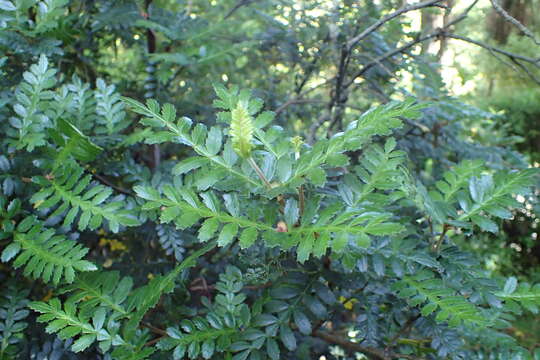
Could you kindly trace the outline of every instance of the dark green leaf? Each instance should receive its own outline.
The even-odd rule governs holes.
[[[293,318],[296,325],[301,333],[305,335],[310,335],[312,331],[312,328],[311,323],[307,317],[304,313],[296,309],[293,313]]]
[[[224,226],[218,238],[218,245],[221,246],[225,246],[232,242],[233,238],[235,237],[238,231],[238,225],[234,223],[231,223]]]

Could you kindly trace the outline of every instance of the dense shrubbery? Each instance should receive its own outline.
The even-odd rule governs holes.
[[[358,5],[346,2],[278,2],[134,1],[0,0],[0,85],[0,151],[0,242],[1,246],[0,359],[147,359],[354,359],[361,354],[370,359],[530,359],[540,352],[524,344],[512,328],[539,310],[540,286],[527,282],[528,263],[511,270],[503,257],[512,257],[509,248],[492,249],[509,237],[522,212],[528,215],[527,236],[535,229],[535,192],[540,172],[514,148],[516,139],[507,127],[499,126],[500,117],[450,97],[429,54],[415,55],[409,51],[424,41],[449,36],[473,8],[454,14],[448,7],[445,27],[423,35],[409,30],[400,15],[441,5],[442,1],[428,1],[392,12],[392,2]],[[396,80],[396,75],[411,76],[413,87]],[[496,254],[504,264],[495,268],[489,261]],[[358,19],[374,26],[358,28]]]

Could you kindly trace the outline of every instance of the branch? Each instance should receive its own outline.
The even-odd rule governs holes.
[[[416,10],[428,7],[437,6],[441,6],[437,4],[444,0],[429,0],[415,4],[405,6],[392,13],[387,15],[370,26],[361,33],[347,42],[347,47],[349,51],[360,41],[389,21],[407,12]]]
[[[152,29],[148,28],[146,32],[147,42],[147,53],[150,55],[156,52],[156,35]],[[152,146],[153,150],[152,154],[153,158],[153,169],[155,172],[159,168],[161,161],[161,153],[159,144],[155,144]],[[145,18],[150,20],[150,6],[153,0],[145,0],[144,11],[145,9]],[[148,80],[155,83],[157,91],[157,82],[154,80]],[[152,76],[148,78],[154,78],[153,73],[156,70],[152,70]]]
[[[517,60],[512,58],[510,58],[510,62],[503,58],[498,54],[492,50],[488,50],[491,54],[494,57],[498,60],[505,65],[509,67],[517,73],[520,77],[524,78],[527,77],[520,73],[520,68],[531,79],[538,84],[540,84],[540,80],[523,64]]]
[[[318,47],[317,52],[313,57],[307,68],[305,72],[302,81],[296,86],[295,93],[299,95],[316,68],[315,66],[322,57],[322,53],[328,45],[330,37],[329,32],[328,32],[324,39],[320,47]]]
[[[244,6],[248,5],[253,2],[255,1],[253,0],[241,0],[224,16],[223,20],[227,19],[231,16],[239,9]]]
[[[445,33],[444,36],[455,39],[470,43],[488,50],[491,54],[502,62],[514,69],[514,70],[519,71],[511,64],[505,62],[496,55],[501,54],[507,57],[516,65],[523,70],[524,73],[533,81],[538,84],[540,84],[540,79],[535,76],[521,61],[529,63],[536,67],[540,69],[540,57],[536,59],[528,57],[501,49],[481,42],[464,36],[449,33]]]
[[[457,16],[446,24],[443,29],[447,29],[451,26],[461,21],[467,17],[469,12],[475,7],[479,0],[476,0],[472,2],[471,5],[458,16]]]
[[[325,86],[332,83],[335,79],[335,77],[326,80],[298,94],[298,95],[293,98],[288,100],[283,104],[275,110],[276,114],[279,114],[289,106],[293,104],[307,102],[307,100],[303,99],[303,97],[317,89],[323,86]]]
[[[385,350],[385,351],[389,351],[389,350],[402,335],[409,331],[412,327],[415,321],[421,317],[421,316],[422,315],[418,314],[411,317],[406,321],[402,327],[392,338],[389,342]]]
[[[148,328],[151,332],[159,335],[159,337],[149,341],[144,345],[148,347],[152,346],[161,340],[166,337],[168,337],[168,335],[166,331],[158,328],[148,323],[141,323],[141,327],[143,327]]]
[[[166,331],[156,327],[149,323],[141,323],[141,327],[143,327],[147,328],[152,332],[159,335],[164,336],[168,336],[168,335]]]
[[[345,86],[346,87],[350,86],[356,78],[361,76],[371,68],[383,61],[399,53],[402,53],[419,43],[435,37],[443,36],[459,40],[473,44],[488,50],[492,52],[501,54],[506,56],[513,60],[520,60],[531,64],[540,69],[540,58],[536,59],[504,50],[461,35],[445,32],[445,29],[437,29],[435,32],[428,34],[406,44],[401,47],[388,52],[371,62],[367,64],[360,70],[356,74],[352,76],[350,80]],[[459,16],[456,20],[451,21],[448,26],[450,26],[463,19],[463,16]]]
[[[253,159],[252,157],[248,157],[247,160],[248,162],[254,170],[259,177],[268,188],[268,189],[272,189],[272,185],[271,184],[265,176],[261,169],[259,167]]]
[[[301,219],[304,213],[305,207],[305,200],[304,189],[303,185],[300,185],[298,189],[299,205],[299,221],[298,221],[300,224],[300,219]]]
[[[323,112],[315,122],[310,126],[309,131],[307,135],[306,142],[309,144],[313,144],[313,142],[315,138],[316,133],[319,127],[326,121],[330,120],[330,114],[326,112]]]
[[[444,36],[473,44],[493,52],[499,53],[508,57],[511,59],[515,59],[524,61],[532,64],[535,66],[540,68],[540,57],[536,59],[507,51],[481,42],[467,37],[455,34],[449,33],[444,33]]]
[[[350,53],[346,46],[342,46],[340,57],[339,69],[337,75],[335,88],[333,96],[328,106],[329,111],[333,119],[332,120],[327,130],[331,130],[335,124],[342,121],[342,111],[340,111],[346,101],[347,95],[343,100],[343,93],[345,89],[343,87],[343,82],[345,78],[350,58]],[[338,108],[337,113],[334,113],[334,108],[337,104]]]
[[[93,174],[94,177],[104,184],[112,188],[113,188],[119,192],[127,195],[134,196],[135,194],[129,190],[123,188],[114,184],[110,181],[104,177],[98,174]]]
[[[416,45],[429,39],[437,37],[441,34],[441,30],[437,30],[437,31],[418,38],[417,39],[402,46],[396,49],[389,51],[373,61],[365,65],[364,67],[351,77],[351,79],[344,85],[347,87],[353,84],[355,79],[361,76],[370,69],[374,66],[391,57],[407,50]]]
[[[417,4],[406,6],[386,16],[375,23],[362,32],[362,33],[351,39],[345,44],[345,50],[348,54],[352,48],[360,41],[371,33],[380,28],[383,24],[404,13],[422,8],[434,6],[442,6],[438,4],[444,0],[429,0]],[[339,74],[338,75],[306,91],[287,101],[275,110],[278,115],[289,106],[293,104],[306,102],[302,98],[310,92],[321,86],[331,83],[338,78]],[[311,128],[311,133],[315,132],[320,124],[327,120],[327,116],[322,115],[318,122],[318,125]],[[374,60],[374,64],[370,63],[369,67],[379,64],[381,60],[388,58],[384,56]],[[343,88],[345,89],[349,87],[357,76],[354,76],[352,80],[344,84]],[[449,26],[453,24],[458,21],[449,22]],[[426,38],[419,41],[419,42],[427,40],[429,38]],[[476,0],[470,8],[467,11],[476,3]],[[435,35],[428,37],[430,38],[435,36]],[[413,44],[408,47],[414,46]],[[398,50],[395,54],[399,53]],[[393,56],[394,54],[388,55]]]
[[[435,243],[433,243],[432,247],[432,251],[438,252],[444,240],[446,233],[447,233],[451,226],[447,224],[443,224],[443,229]]]
[[[478,0],[476,0],[471,3],[471,5],[460,14],[446,24],[444,28],[437,30],[429,34],[420,37],[411,42],[406,44],[399,48],[390,51],[377,58],[371,62],[365,65],[361,70],[351,77],[351,80],[344,86],[346,87],[350,86],[356,78],[361,76],[368,70],[373,66],[381,64],[381,62],[395,55],[406,51],[417,44],[433,38],[445,35],[445,31],[454,25],[464,20],[468,15],[468,14],[474,7],[477,4]],[[418,7],[420,4],[417,4]]]
[[[322,102],[321,100],[309,99],[304,99],[294,98],[288,100],[277,108],[277,109],[273,111],[278,115],[288,107],[291,105],[295,104],[312,103],[318,103]]]
[[[329,343],[341,346],[348,352],[358,352],[366,354],[371,356],[377,359],[385,360],[390,358],[385,356],[384,351],[369,347],[365,347],[359,344],[348,341],[341,335],[337,336],[330,333],[317,330],[318,331],[313,332],[313,335]]]
[[[513,62],[521,68],[529,77],[531,79],[535,82],[540,85],[540,79],[533,74],[525,65],[518,61],[514,59],[511,59],[512,61]]]
[[[377,65],[381,67],[381,69],[391,78],[395,78],[397,81],[398,79],[398,78],[395,73],[392,73],[392,72],[386,65],[382,63],[376,58],[375,58],[368,53],[364,53],[361,55],[365,56],[369,60],[377,63]]]
[[[341,346],[344,349],[350,353],[359,352],[370,356],[375,359],[384,360],[400,359],[421,360],[422,358],[412,355],[401,354],[369,347],[366,347],[359,344],[347,340],[341,335],[337,335],[327,332],[317,330],[313,332],[313,335],[329,343]]]
[[[205,280],[204,278],[196,278],[190,285],[189,290],[192,292],[200,291],[204,291],[208,293],[215,290],[216,289],[216,285],[208,285]],[[267,282],[262,284],[252,285],[247,285],[242,288],[245,290],[256,290],[265,289],[270,287],[274,284],[270,281]],[[192,284],[200,283],[199,282],[203,284],[201,285],[194,285]]]
[[[532,32],[528,28],[513,17],[495,0],[491,0],[491,3],[496,12],[500,14],[506,22],[508,22],[512,24],[516,27],[526,36],[532,39],[535,44],[540,46],[540,41],[538,41]]]

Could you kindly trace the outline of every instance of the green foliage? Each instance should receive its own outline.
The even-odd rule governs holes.
[[[17,287],[10,284],[6,288],[7,291],[3,292],[0,302],[0,359],[8,359],[16,354],[17,350],[17,344],[23,340],[24,336],[23,332],[29,324],[24,321],[29,314],[29,310],[26,309],[28,302],[28,291],[22,291]]]
[[[510,212],[505,207],[520,207],[519,202],[515,201],[512,195],[516,194],[525,195],[529,193],[531,187],[535,182],[535,178],[539,173],[538,169],[530,168],[518,172],[504,173],[499,173],[493,177],[486,175],[479,178],[473,177],[469,180],[469,192],[470,198],[466,196],[459,199],[463,214],[459,216],[458,221],[469,219],[475,224],[485,231],[497,232],[497,226],[481,214],[486,214],[499,218],[507,219],[511,217]]]
[[[146,138],[145,143],[154,144],[169,141],[176,141],[190,146],[201,158],[188,166],[184,164],[183,168],[174,170],[176,174],[199,168],[203,165],[203,161],[209,165],[217,167],[220,171],[202,178],[197,185],[200,190],[205,190],[221,179],[228,173],[230,173],[239,179],[253,185],[259,185],[255,180],[233,167],[236,161],[235,156],[228,156],[227,159],[216,154],[220,151],[223,145],[222,132],[218,127],[214,127],[209,130],[202,123],[191,130],[192,121],[186,117],[176,120],[176,111],[171,104],[164,105],[161,109],[158,103],[154,100],[148,100],[146,106],[132,99],[124,98],[124,101],[131,107],[133,111],[145,116],[142,120],[143,124],[159,129],[166,128],[166,130],[155,132]]]
[[[101,79],[97,79],[95,96],[96,100],[96,113],[99,115],[98,120],[98,127],[94,130],[98,134],[104,134],[111,135],[119,133],[122,130],[129,125],[129,121],[125,117],[125,113],[123,110],[124,106],[120,99],[120,95],[115,90],[114,85],[108,85]]]
[[[210,243],[195,252],[188,257],[165,276],[159,276],[154,278],[145,286],[138,289],[132,297],[132,301],[130,303],[130,309],[133,313],[127,325],[128,336],[130,337],[134,335],[136,328],[148,310],[155,306],[163,294],[170,293],[174,288],[176,279],[181,272],[186,269],[195,266],[197,259],[215,247],[215,243]]]
[[[405,154],[401,151],[395,149],[396,143],[394,139],[390,138],[386,143],[383,148],[377,144],[375,144],[367,148],[360,162],[360,164],[354,167],[354,174],[349,174],[345,175],[343,183],[338,186],[341,196],[348,206],[356,206],[364,202],[379,203],[387,204],[393,201],[398,200],[401,193],[396,192],[391,196],[383,192],[400,189],[404,180],[404,175],[402,171],[402,167]],[[376,193],[376,189],[381,191]]]
[[[507,280],[502,291],[497,293],[496,295],[505,301],[512,310],[519,310],[519,305],[520,305],[527,310],[535,314],[538,314],[538,306],[540,303],[540,284],[531,285],[527,283],[523,283],[518,286],[518,283],[515,277],[509,277]]]
[[[13,263],[13,268],[18,268],[24,266],[24,275],[36,278],[41,278],[46,282],[52,281],[54,284],[58,284],[62,278],[67,282],[72,282],[75,278],[75,271],[92,271],[97,269],[95,265],[83,259],[83,258],[89,250],[81,245],[61,235],[55,235],[55,230],[50,228],[45,228],[41,222],[33,216],[29,216],[23,220],[12,230],[13,242],[4,249],[1,258],[4,263],[16,257]]]
[[[346,164],[350,160],[342,153],[355,143],[369,142],[370,136],[388,134],[389,127],[375,123],[372,112],[381,115],[381,122],[391,122],[395,127],[400,124],[396,117],[406,114],[411,117],[419,107],[409,102],[401,106],[392,104],[380,110],[370,112],[345,132],[327,140],[322,140],[312,149],[304,149],[296,165],[284,150],[294,145],[264,129],[268,120],[259,120],[263,113],[254,122],[256,138],[260,140],[263,165],[263,171],[247,153],[239,153],[245,162],[239,161],[226,145],[221,152],[222,143],[230,144],[238,153],[238,135],[234,129],[235,113],[220,113],[220,119],[231,118],[230,142],[222,136],[225,131],[213,126],[207,133],[205,125],[197,124],[191,132],[191,121],[185,118],[176,122],[174,110],[167,103],[160,111],[157,103],[149,100],[146,106],[133,100],[125,99],[135,111],[148,117],[142,120],[144,124],[159,127],[165,126],[170,132],[157,132],[149,141],[179,138],[183,144],[190,146],[201,157],[192,157],[181,162],[172,169],[176,176],[195,171],[192,179],[185,175],[184,187],[163,186],[163,195],[151,187],[135,186],[135,190],[138,196],[148,201],[143,207],[144,211],[161,208],[160,220],[165,223],[173,222],[179,229],[185,229],[197,223],[201,219],[205,220],[199,230],[199,239],[204,241],[210,238],[217,232],[219,246],[230,245],[237,236],[242,247],[248,247],[255,242],[259,234],[268,246],[279,246],[285,249],[297,246],[297,257],[300,262],[306,261],[312,254],[318,257],[324,255],[329,247],[341,251],[352,235],[358,244],[365,247],[370,245],[370,236],[380,236],[394,234],[403,229],[400,225],[390,221],[392,214],[381,211],[380,205],[373,207],[367,196],[376,189],[384,191],[400,189],[401,185],[398,167],[401,163],[402,152],[393,151],[396,144],[394,139],[389,140],[383,149],[376,145],[367,150],[360,166],[356,168],[357,176],[348,176],[349,186],[340,186],[340,195],[347,198],[344,202],[353,207],[367,200],[361,209],[345,209],[341,204],[330,196],[323,197],[315,196],[303,205],[293,197],[287,199],[283,215],[287,230],[279,229],[274,221],[265,221],[263,212],[242,213],[238,206],[239,196],[233,193],[223,194],[223,203],[213,191],[207,191],[198,195],[196,191],[206,190],[210,186],[227,189],[227,183],[237,178],[245,179],[249,191],[268,197],[275,197],[278,191],[299,187],[299,197],[303,197],[305,178],[309,179],[314,188],[324,187],[326,180],[326,167]],[[215,86],[221,100],[215,103],[221,107],[237,109],[236,101],[255,113],[262,107],[262,101],[251,101],[249,92],[239,92],[234,88],[229,92],[223,87]],[[372,194],[371,200],[377,200],[378,205],[397,200],[402,195],[396,194],[388,197],[383,194]],[[255,176],[247,177],[241,173],[250,165],[263,183],[258,183]],[[353,191],[360,194],[353,199]],[[197,173],[204,173],[203,177],[197,177]],[[264,184],[269,186],[261,190]]]
[[[428,270],[424,270],[410,277],[405,277],[402,281],[395,284],[395,288],[398,292],[398,296],[406,298],[411,306],[421,306],[421,312],[422,316],[428,316],[437,311],[435,319],[439,322],[447,322],[451,326],[458,326],[463,321],[485,326],[490,322],[485,315],[483,315],[481,309],[470,302],[461,294],[456,294],[456,291],[448,287],[443,280],[436,278],[434,273]]]
[[[405,162],[406,154],[398,149],[396,139],[390,137],[381,145],[373,142],[376,136],[389,135],[391,129],[402,125],[400,117],[415,118],[422,107],[411,102],[394,103],[369,111],[345,130],[312,146],[303,145],[297,138],[283,138],[283,129],[269,126],[274,114],[260,111],[264,104],[249,92],[215,86],[220,99],[214,104],[224,110],[217,117],[225,125],[208,128],[185,117],[177,120],[174,106],[150,100],[144,105],[132,99],[124,99],[132,109],[144,116],[141,123],[149,128],[145,142],[152,144],[168,142],[186,145],[196,154],[170,166],[175,181],[159,185],[137,185],[132,188],[141,201],[140,212],[120,198],[109,200],[114,191],[109,187],[92,183],[92,176],[75,162],[92,162],[102,150],[68,121],[60,120],[50,134],[60,151],[48,175],[32,177],[32,182],[41,188],[29,198],[35,209],[45,209],[50,222],[61,217],[65,228],[70,228],[78,216],[77,229],[97,230],[106,219],[111,232],[120,232],[121,226],[140,226],[139,217],[159,220],[162,226],[172,226],[183,231],[195,229],[199,241],[210,243],[165,274],[154,276],[147,285],[132,290],[133,280],[113,272],[96,272],[76,276],[75,271],[97,270],[95,266],[82,259],[87,250],[48,229],[34,216],[28,217],[15,228],[6,223],[4,228],[13,232],[13,242],[3,251],[2,260],[8,261],[22,251],[13,264],[15,268],[27,263],[24,274],[58,283],[62,277],[70,284],[61,291],[70,295],[64,303],[55,297],[47,302],[32,302],[30,307],[41,314],[38,321],[47,323],[46,331],[65,339],[76,338],[70,349],[80,353],[96,342],[103,353],[111,350],[116,359],[146,358],[156,351],[172,351],[174,358],[209,358],[228,353],[236,359],[261,358],[279,359],[283,351],[295,351],[298,347],[294,328],[304,335],[312,334],[315,319],[325,319],[336,302],[336,295],[322,282],[308,279],[280,282],[251,307],[247,305],[242,272],[229,266],[216,285],[217,294],[213,303],[205,299],[206,313],[182,320],[179,327],[169,327],[156,348],[143,346],[149,336],[138,329],[146,313],[157,305],[163,295],[174,291],[177,277],[187,268],[196,265],[195,260],[216,246],[248,248],[260,247],[286,252],[294,251],[299,264],[329,255],[350,271],[362,264],[364,253],[372,254],[375,274],[385,274],[385,255],[372,252],[373,245],[390,236],[407,236],[408,227],[391,212],[413,189]],[[423,208],[443,225],[470,228],[467,219],[478,225],[483,214],[508,218],[505,207],[518,205],[511,195],[527,193],[536,173],[534,169],[476,177],[481,168],[478,162],[462,162],[435,184],[439,191],[418,192],[430,202]],[[425,317],[458,328],[462,323],[485,327],[493,326],[486,312],[429,269],[420,269],[392,283],[392,289]],[[105,116],[104,131],[96,130],[97,134],[113,135],[124,129],[122,108],[113,89],[98,81],[97,116]],[[524,307],[533,310],[537,300],[525,286],[517,292],[492,293],[513,309],[517,299],[526,299]],[[444,267],[427,254],[400,256],[401,261],[440,271]],[[5,218],[17,217],[21,205],[13,204],[6,207]],[[402,275],[401,265],[393,263],[394,272]],[[359,156],[350,151],[364,147]],[[352,171],[342,172],[338,169],[349,166]],[[244,133],[246,124],[254,128]],[[343,181],[329,180],[337,176]]]
[[[178,261],[182,261],[184,256],[185,248],[184,249],[185,241],[185,236],[181,233],[176,230],[174,226],[160,224],[156,226],[156,232],[160,243],[167,255],[174,255],[174,258]]]
[[[103,149],[96,145],[87,137],[83,134],[74,126],[70,123],[62,119],[58,119],[57,128],[49,130],[49,135],[55,143],[61,149],[55,157],[54,166],[56,168],[72,157],[84,163],[94,160]]]
[[[238,336],[241,328],[248,325],[250,321],[250,309],[243,303],[246,296],[240,293],[243,287],[242,276],[237,268],[228,267],[225,273],[220,276],[220,281],[216,286],[219,292],[215,299],[215,304],[211,304],[206,300],[209,311],[205,318],[197,317],[191,320],[183,320],[180,324],[180,329],[176,327],[167,328],[168,337],[158,342],[158,348],[165,350],[173,350],[173,359],[182,359],[186,354],[189,359],[203,358],[208,360],[216,353],[223,353],[232,348],[232,338]]]
[[[138,344],[128,342],[119,334],[120,328],[120,321],[124,320],[125,326],[123,336],[127,339],[132,339],[137,336],[136,329],[146,312],[157,304],[162,295],[173,290],[176,278],[184,269],[194,266],[196,259],[214,247],[212,243],[194,253],[166,276],[155,277],[146,285],[132,291],[133,280],[128,277],[120,278],[118,272],[98,272],[79,277],[76,282],[63,288],[62,293],[73,293],[63,304],[59,299],[54,298],[47,302],[32,302],[29,307],[41,314],[37,321],[47,323],[46,332],[51,333],[57,333],[62,340],[78,337],[71,347],[72,351],[77,352],[83,351],[97,341],[101,350],[106,352],[113,346],[120,348],[118,358],[129,358],[129,352],[141,351],[138,358],[145,358],[152,353],[152,349],[140,350]]]
[[[114,316],[119,317],[126,316],[128,312],[124,303],[128,294],[131,290],[133,285],[133,280],[129,277],[120,278],[119,272],[114,271],[109,271],[105,272],[90,272],[82,274],[78,277],[76,282],[66,286],[62,290],[63,293],[72,292],[71,300],[72,298],[74,303],[79,303],[82,310],[86,313],[93,313],[95,307],[102,307],[110,309],[114,312]]]
[[[137,226],[139,222],[133,210],[122,209],[126,204],[121,200],[105,202],[111,197],[113,192],[111,188],[101,185],[91,184],[92,177],[90,174],[84,175],[84,169],[78,166],[68,166],[57,169],[47,176],[34,177],[32,181],[41,186],[41,190],[33,195],[31,200],[35,208],[51,209],[60,204],[49,216],[51,218],[65,213],[63,225],[67,227],[71,226],[79,213],[78,230],[95,229],[102,225],[103,219],[107,220],[111,231],[117,232],[120,225],[129,226]]]
[[[60,338],[65,340],[80,335],[71,347],[72,351],[79,352],[84,350],[97,340],[100,344],[102,350],[107,351],[111,345],[121,345],[123,342],[121,338],[117,336],[113,336],[107,329],[103,328],[106,316],[106,310],[102,308],[97,310],[92,316],[88,313],[79,310],[73,301],[67,301],[62,305],[59,299],[54,298],[47,303],[39,302],[31,302],[30,308],[42,314],[38,318],[38,322],[47,322],[46,332],[51,333],[57,333]]]
[[[505,219],[510,219],[513,215],[508,209],[522,206],[515,200],[514,195],[526,195],[530,193],[530,187],[534,185],[539,172],[536,168],[525,169],[508,173],[503,171],[492,174],[487,173],[480,176],[474,175],[482,171],[481,163],[473,161],[462,163],[453,170],[444,174],[444,180],[439,180],[436,184],[438,191],[431,191],[427,200],[426,210],[430,213],[434,220],[440,223],[446,223],[458,227],[471,228],[473,224],[478,226],[481,230],[496,233],[499,227],[490,217]]]
[[[24,80],[16,90],[15,96],[17,101],[13,106],[13,110],[15,115],[10,118],[10,123],[13,128],[9,129],[8,136],[15,138],[10,143],[18,149],[24,148],[31,152],[36,147],[45,145],[45,134],[44,130],[52,126],[50,118],[46,112],[49,108],[51,100],[54,94],[50,89],[56,84],[54,77],[56,70],[49,68],[49,63],[47,57],[41,55],[38,63],[31,66],[29,71],[23,74]]]
[[[474,160],[472,161],[465,161],[455,167],[451,171],[445,172],[443,176],[444,180],[440,180],[436,182],[436,186],[443,196],[443,200],[447,202],[452,200],[457,196],[459,191],[465,188],[472,177],[482,170],[482,162],[478,160]]]
[[[82,130],[82,131],[86,131],[90,129],[95,121],[96,100],[92,91],[90,88],[90,84],[84,83],[78,76],[74,75],[71,82],[66,86],[72,94],[73,92],[73,105],[69,109],[72,116],[73,125]]]

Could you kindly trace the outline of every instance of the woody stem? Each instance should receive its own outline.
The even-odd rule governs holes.
[[[272,187],[270,183],[267,179],[262,171],[259,167],[255,162],[252,157],[248,157],[247,160],[250,165],[255,171],[259,177],[269,189]]]

